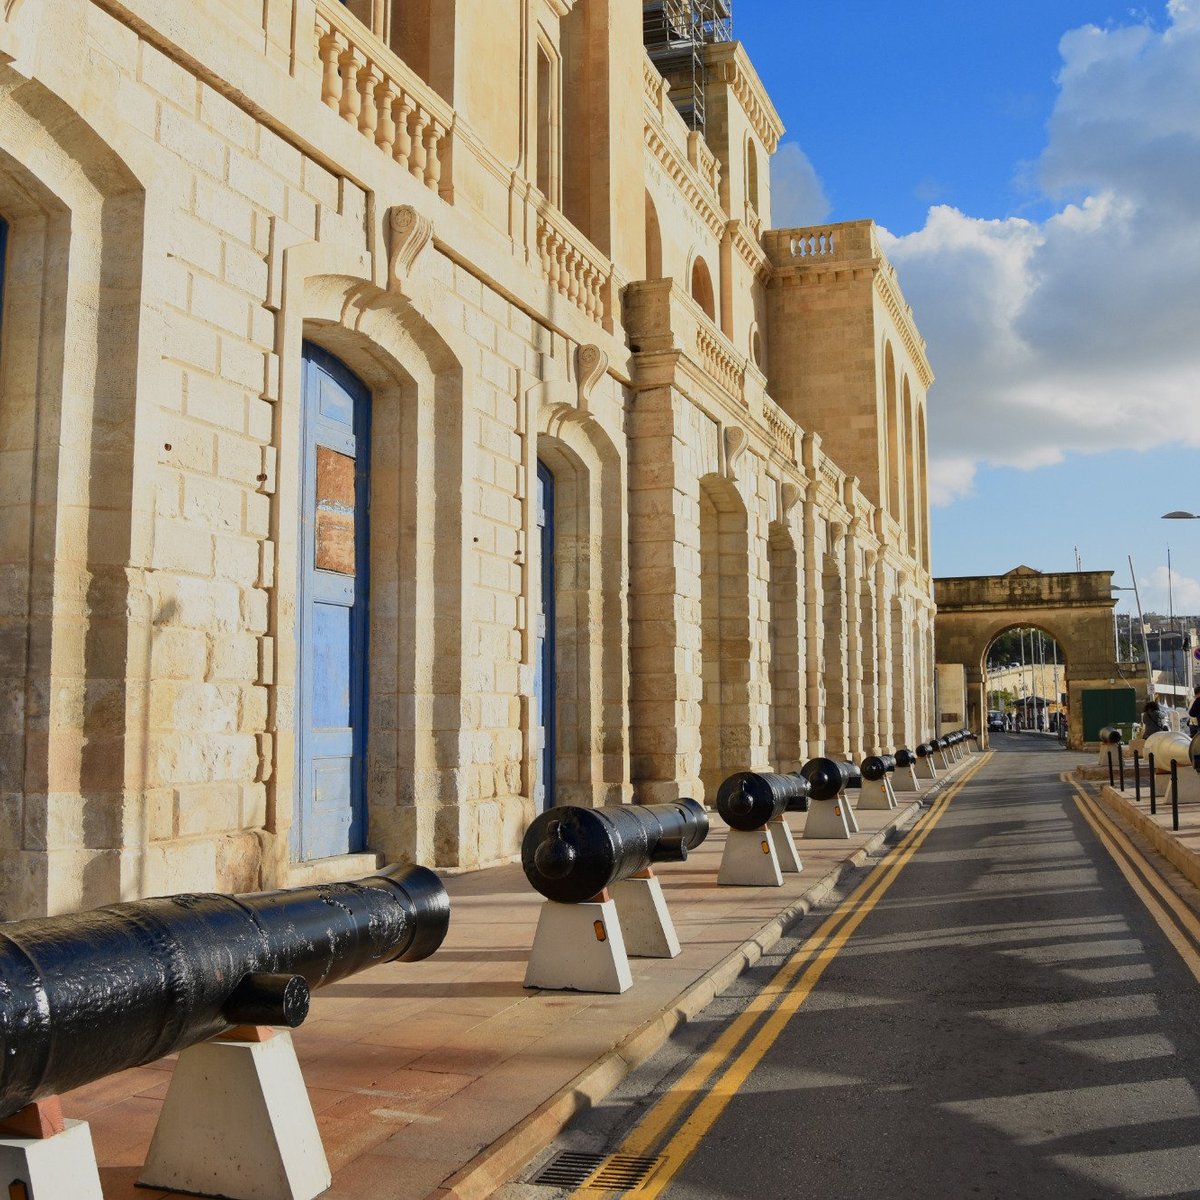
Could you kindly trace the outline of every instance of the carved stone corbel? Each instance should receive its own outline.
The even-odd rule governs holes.
[[[597,346],[592,344],[585,344],[575,347],[575,370],[578,395],[578,407],[581,413],[587,413],[590,395],[594,387],[607,370],[609,359],[607,354]]]
[[[748,445],[748,436],[745,430],[737,426],[729,426],[724,431],[725,461],[725,474],[731,480],[735,479],[736,462]]]
[[[389,259],[388,290],[398,290],[403,287],[413,270],[418,259],[432,238],[432,223],[410,205],[393,206],[388,213],[388,251]]]
[[[799,502],[802,495],[801,489],[795,482],[784,481],[780,483],[779,500],[779,505],[781,517],[789,515]]]

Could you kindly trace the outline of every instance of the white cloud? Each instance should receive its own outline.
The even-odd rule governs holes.
[[[1177,569],[1170,572],[1165,564],[1153,569],[1147,578],[1138,577],[1144,611],[1167,613],[1173,610],[1176,615],[1200,614],[1200,581],[1180,573]]]
[[[771,226],[782,229],[801,227],[823,223],[828,219],[832,207],[817,172],[800,146],[794,142],[787,142],[780,146],[771,161]]]
[[[981,220],[944,205],[931,209],[924,229],[902,237],[883,236],[927,341],[938,381],[931,397],[931,498],[942,505],[968,492],[979,462],[1034,468],[1059,462],[1066,453],[1153,447],[1172,442],[1200,445],[1200,154],[1200,0],[1170,0],[1162,30],[1147,22],[1103,30],[1087,25],[1061,39],[1060,93],[1049,126],[1049,141],[1033,173],[1045,196],[1057,200],[1058,210],[1046,220]]]

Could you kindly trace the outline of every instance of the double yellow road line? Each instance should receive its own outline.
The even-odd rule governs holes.
[[[1128,835],[1084,788],[1065,773],[1061,778],[1072,785],[1078,809],[1151,915],[1175,948],[1194,977],[1200,982],[1200,920],[1150,864]]]
[[[625,1194],[655,1198],[670,1184],[812,991],[822,975],[939,822],[951,801],[992,756],[990,752],[982,755],[936,799],[926,814],[803,944],[714,1043],[646,1113],[621,1143],[613,1156],[663,1157],[663,1162],[645,1182]],[[587,1180],[574,1195],[597,1195]]]

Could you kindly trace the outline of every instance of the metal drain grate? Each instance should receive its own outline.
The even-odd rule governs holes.
[[[537,1185],[564,1188],[579,1188],[586,1180],[589,1190],[612,1191],[625,1191],[636,1187],[644,1181],[661,1160],[656,1157],[644,1157],[624,1155],[603,1155],[568,1151],[556,1155],[530,1183]]]

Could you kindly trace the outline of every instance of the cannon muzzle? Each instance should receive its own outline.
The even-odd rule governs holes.
[[[734,774],[725,780],[718,789],[716,806],[721,816],[734,830],[749,831],[760,829],[770,821],[779,817],[785,812],[802,810],[806,805],[809,792],[807,780],[798,775],[748,771]]]
[[[862,777],[871,782],[876,782],[882,779],[888,774],[895,771],[897,764],[896,758],[890,755],[872,755],[864,759],[860,767]]]
[[[905,748],[897,748],[893,755],[897,768],[902,768],[914,766],[918,757],[911,749]]]
[[[801,769],[802,776],[808,780],[811,798],[815,800],[828,800],[834,798],[847,788],[861,784],[861,775],[854,763],[819,757],[808,761]]]
[[[656,862],[681,861],[706,838],[709,829],[708,814],[694,799],[683,799],[677,802],[651,805],[616,805],[593,809],[576,806],[554,807],[539,815],[529,826],[522,842],[522,864],[531,885],[548,899],[562,903],[580,903],[590,899],[618,880],[637,874]]]
[[[425,868],[396,866],[363,880],[239,896],[208,894],[154,898],[81,913],[0,925],[0,1117],[11,1115],[30,1102],[157,1059],[207,1039],[238,1023],[299,1025],[307,1014],[310,991],[382,962],[425,959],[441,945],[449,925],[450,901],[437,875]]]

